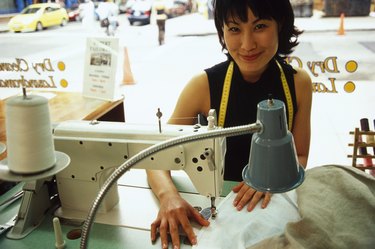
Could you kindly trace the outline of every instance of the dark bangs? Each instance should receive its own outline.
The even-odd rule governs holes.
[[[224,19],[224,23],[227,23],[227,21],[232,19],[235,20],[239,20],[242,22],[247,22],[248,20],[248,8],[250,8],[256,17],[260,18],[261,19],[274,19],[274,14],[272,13],[273,9],[269,4],[267,1],[230,1],[231,4],[229,4],[228,8],[223,14],[226,18]]]

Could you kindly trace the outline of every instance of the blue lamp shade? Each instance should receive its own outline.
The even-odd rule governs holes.
[[[299,164],[292,134],[287,129],[285,106],[282,101],[275,99],[261,101],[258,105],[257,119],[263,126],[261,131],[253,134],[250,151],[249,162],[245,167],[242,174],[244,182],[258,191],[264,192],[277,193],[286,192],[298,187],[304,180],[304,168]]]

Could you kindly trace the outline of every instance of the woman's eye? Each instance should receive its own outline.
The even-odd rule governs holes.
[[[229,29],[228,30],[232,32],[238,32],[239,30],[239,28],[235,27],[229,27]]]
[[[257,30],[263,29],[267,27],[267,25],[262,23],[260,23],[256,25],[254,29]]]

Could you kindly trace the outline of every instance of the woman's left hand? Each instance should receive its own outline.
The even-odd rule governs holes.
[[[263,200],[261,206],[262,208],[266,208],[270,201],[271,197],[271,193],[266,192],[268,193],[259,192],[249,186],[243,182],[240,182],[240,183],[232,188],[233,192],[237,193],[237,195],[234,200],[233,204],[239,212],[246,205],[247,205],[247,209],[249,212],[253,210],[257,204],[262,198]]]

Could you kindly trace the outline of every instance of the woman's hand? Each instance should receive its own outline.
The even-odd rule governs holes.
[[[179,227],[181,226],[193,246],[197,243],[196,236],[190,223],[189,219],[193,219],[201,225],[204,226],[209,226],[209,221],[205,220],[200,213],[182,198],[178,195],[173,195],[163,198],[160,202],[160,207],[159,212],[157,218],[151,225],[151,240],[156,242],[157,234],[158,229],[161,238],[162,248],[168,248],[168,233],[170,234],[172,241],[173,249],[177,249],[181,247],[180,246]]]
[[[263,200],[261,206],[262,208],[266,208],[270,201],[271,197],[271,193],[267,193],[259,192],[249,186],[243,182],[242,182],[232,188],[233,192],[237,193],[237,195],[234,200],[233,204],[239,212],[246,205],[247,205],[247,209],[249,212],[253,210],[259,201],[263,198]]]

